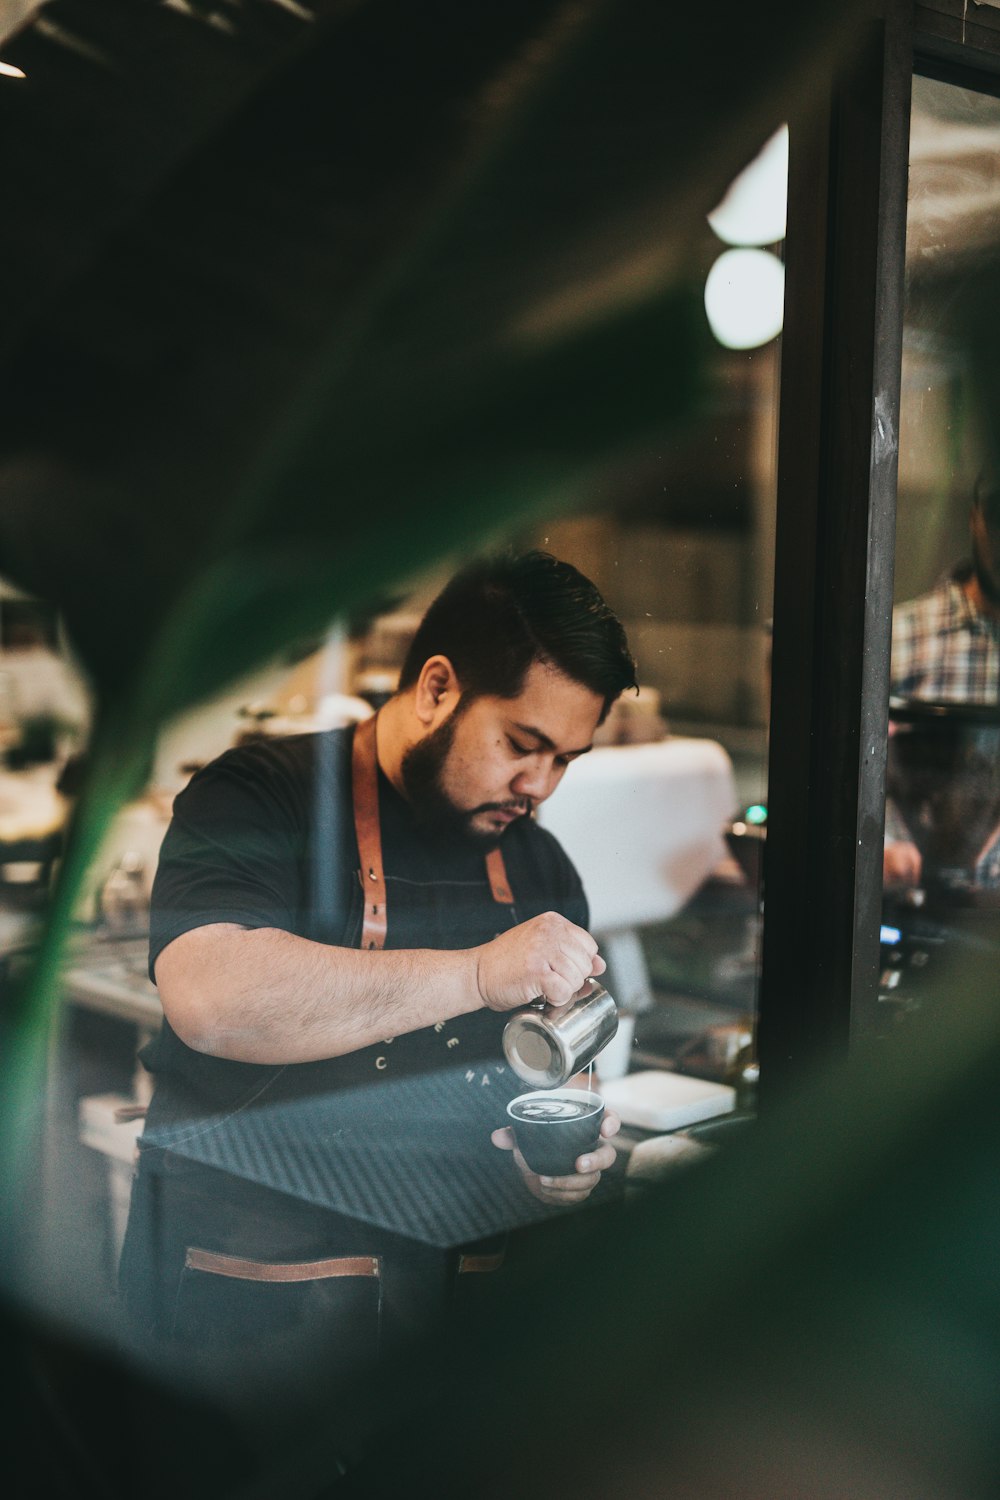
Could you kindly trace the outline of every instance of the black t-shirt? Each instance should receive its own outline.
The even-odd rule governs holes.
[[[364,908],[351,793],[349,729],[263,741],[231,750],[196,774],[176,799],[151,895],[150,975],[164,946],[186,931],[210,923],[234,923],[251,928],[276,928],[329,945],[358,946]],[[504,929],[551,909],[586,928],[587,905],[578,874],[555,839],[531,819],[520,819],[506,830],[501,844],[514,897],[513,908],[493,901],[481,850],[429,842],[415,824],[408,805],[379,772],[379,803],[387,900],[387,948],[459,949],[487,942]],[[479,1010],[333,1059],[280,1066],[249,1064],[199,1054],[179,1040],[167,1021],[141,1057],[157,1081],[144,1138],[155,1141],[157,1127],[204,1115],[231,1118],[233,1111],[411,1076],[467,1064],[461,1075],[469,1088],[491,1087],[500,1106],[525,1087],[505,1065],[501,1040],[506,1015]]]

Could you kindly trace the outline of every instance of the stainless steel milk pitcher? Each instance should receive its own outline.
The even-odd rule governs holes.
[[[612,996],[595,979],[587,981],[569,1005],[556,1008],[541,1000],[514,1014],[508,1022],[503,1033],[503,1050],[510,1066],[526,1084],[536,1088],[560,1087],[589,1064],[615,1035],[618,1027],[618,1011]]]

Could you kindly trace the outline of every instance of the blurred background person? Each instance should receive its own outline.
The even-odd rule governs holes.
[[[893,617],[890,687],[890,757],[883,872],[886,889],[919,887],[927,873],[927,846],[941,811],[932,807],[927,778],[942,781],[971,769],[970,753],[978,764],[977,775],[968,782],[964,806],[951,796],[952,816],[958,816],[975,842],[975,825],[983,818],[989,834],[972,853],[970,878],[975,885],[1000,888],[1000,836],[995,809],[995,778],[982,763],[982,731],[1000,704],[1000,478],[993,469],[981,472],[975,483],[969,519],[971,558],[953,567],[932,590],[896,606]],[[924,777],[914,773],[916,755],[901,756],[907,705],[926,704],[923,729],[935,728],[921,739],[929,748],[923,758]],[[946,796],[950,789],[942,784],[937,791]],[[919,713],[909,716],[919,724]]]

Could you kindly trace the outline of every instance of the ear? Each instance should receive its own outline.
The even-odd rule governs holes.
[[[420,721],[428,728],[435,728],[454,710],[460,694],[460,686],[450,660],[442,655],[435,655],[425,662],[415,686],[415,710]]]

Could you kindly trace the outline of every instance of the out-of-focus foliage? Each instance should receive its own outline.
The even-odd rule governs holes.
[[[851,1496],[853,1500],[985,1500],[996,1493],[1000,1469],[995,1433],[996,1392],[1000,1383],[1000,1228],[995,1175],[1000,1139],[996,1104],[1000,1041],[995,948],[973,941],[965,957],[945,966],[923,992],[924,1010],[897,1034],[843,1065],[803,1077],[800,1093],[708,1161],[676,1171],[617,1216],[583,1230],[575,1252],[527,1269],[491,1314],[434,1356],[434,1378],[414,1376],[395,1410],[395,1443],[378,1448],[343,1493],[378,1500],[401,1491],[411,1452],[419,1452],[440,1496],[575,1495],[765,1500]]]
[[[142,163],[120,165],[122,208],[108,223],[84,264],[58,262],[11,328],[0,430],[0,571],[58,603],[99,692],[128,719],[140,694],[145,724],[212,689],[303,628],[540,504],[558,503],[582,474],[680,418],[696,397],[706,327],[684,257],[705,212],[776,120],[807,99],[833,32],[847,29],[838,7],[769,6],[766,19],[733,4],[716,10],[719,41],[707,47],[703,21],[653,3],[430,3],[331,6],[235,82],[192,74],[215,108],[189,106],[183,150],[144,191],[134,185]],[[200,60],[227,49],[193,17],[160,12],[155,23]],[[275,6],[256,3],[226,12],[240,46]],[[53,150],[21,136],[41,183]],[[110,67],[138,19],[104,38]],[[82,26],[87,10],[62,0],[48,13]],[[122,126],[140,111],[130,95],[118,102]],[[23,255],[29,230],[9,231]]]
[[[54,1],[47,35],[31,28],[3,51],[29,74],[20,98],[3,92],[5,180],[22,186],[23,211],[4,220],[11,307],[5,317],[0,414],[0,572],[58,605],[98,691],[98,725],[71,846],[33,978],[9,1014],[0,1108],[3,1232],[9,1246],[29,1205],[30,1106],[73,895],[110,816],[141,780],[155,733],[166,717],[421,566],[481,542],[519,516],[572,503],[573,486],[657,431],[666,436],[698,400],[705,333],[686,258],[697,224],[777,121],[807,106],[866,6],[716,3],[709,12],[654,3],[326,3],[312,13],[265,3],[174,8]],[[275,1474],[247,1474],[224,1422],[25,1316],[11,1320],[17,1401],[5,1403],[11,1461],[34,1466],[36,1494],[228,1496],[452,1494],[827,1497],[975,1500],[997,1492],[988,1412],[998,1383],[994,1102],[1000,1047],[991,968],[948,977],[963,1006],[940,1005],[906,1043],[810,1088],[697,1173],[665,1184],[609,1228],[597,1217],[573,1253],[527,1277],[476,1337],[420,1353],[422,1382],[400,1369],[406,1400],[387,1399],[379,1458],[336,1480],[337,1421]],[[995,341],[983,323],[984,387],[996,380]]]
[[[772,5],[765,19],[734,4],[716,8],[724,44],[706,47],[703,20],[647,0],[412,5],[390,0],[289,11],[267,0],[208,10],[129,9],[56,0],[5,54],[26,72],[21,93],[0,93],[11,126],[6,164],[36,212],[4,222],[9,266],[26,287],[5,328],[0,409],[0,573],[58,605],[98,696],[98,721],[76,827],[35,982],[25,989],[9,1047],[16,1061],[0,1099],[0,1118],[29,1106],[56,984],[55,961],[76,885],[115,806],[140,785],[157,730],[167,717],[429,561],[459,552],[534,510],[572,503],[572,486],[656,431],[667,435],[697,398],[707,331],[685,257],[697,224],[777,120],[804,104],[857,14],[852,7]]]

